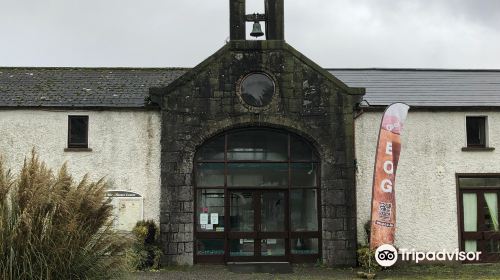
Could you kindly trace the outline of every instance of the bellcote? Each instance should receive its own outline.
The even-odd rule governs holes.
[[[264,36],[266,40],[284,40],[284,0],[261,0],[265,2],[265,14],[246,14],[246,0],[229,0],[230,4],[230,40],[246,40],[246,36],[247,32],[246,27],[246,22],[260,22],[264,21],[266,24],[266,28]]]

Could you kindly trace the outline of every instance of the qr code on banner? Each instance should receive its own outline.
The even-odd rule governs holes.
[[[391,215],[392,203],[380,202],[379,207],[379,217],[383,219],[389,219]]]

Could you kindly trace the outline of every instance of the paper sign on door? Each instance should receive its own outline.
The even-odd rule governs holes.
[[[218,213],[211,213],[210,218],[211,224],[218,224]]]
[[[208,224],[208,219],[209,215],[206,213],[201,213],[200,216],[200,223],[201,225],[205,225]]]

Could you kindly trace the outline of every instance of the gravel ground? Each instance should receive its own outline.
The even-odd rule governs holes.
[[[132,273],[128,275],[127,280],[149,280],[170,279],[205,280],[218,279],[216,280],[233,279],[243,280],[252,279],[358,279],[356,274],[360,269],[344,268],[346,269],[320,267],[309,265],[294,265],[294,274],[271,274],[259,273],[249,274],[231,273],[225,266],[219,265],[197,265],[192,267],[173,267],[156,272],[144,272]],[[384,271],[377,272],[376,279],[500,279],[500,263],[495,264],[443,265],[421,265],[417,266],[413,265],[394,268]]]

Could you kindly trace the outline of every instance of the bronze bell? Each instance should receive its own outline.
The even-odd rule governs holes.
[[[255,21],[253,25],[253,29],[250,35],[257,38],[258,37],[260,37],[264,35],[263,30],[262,32],[261,26],[259,21]]]

